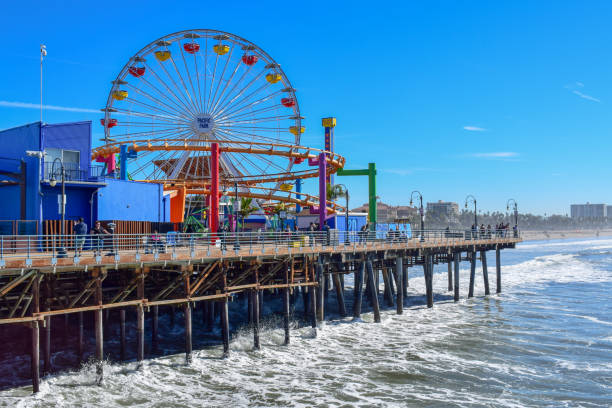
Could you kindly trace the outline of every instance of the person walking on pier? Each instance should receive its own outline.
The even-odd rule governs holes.
[[[102,227],[100,221],[96,221],[90,233],[95,236],[92,240],[92,244],[94,247],[94,254],[100,255],[101,251],[106,249],[106,237],[111,235],[109,231]]]
[[[84,221],[82,217],[79,217],[75,223],[73,229],[74,234],[76,235],[75,240],[75,257],[79,256],[82,250],[88,230],[87,225]]]

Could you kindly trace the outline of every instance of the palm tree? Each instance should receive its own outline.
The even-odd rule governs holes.
[[[347,193],[346,189],[341,185],[334,185],[332,186],[329,182],[326,187],[327,193],[327,198],[329,201],[333,201],[341,197],[345,197]]]
[[[257,211],[257,207],[252,205],[252,198],[250,197],[242,197],[241,200],[239,213],[242,219],[242,223],[244,227],[244,220],[250,215],[256,211]]]

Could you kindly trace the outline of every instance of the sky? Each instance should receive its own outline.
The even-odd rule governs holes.
[[[99,110],[105,105],[111,82],[129,58],[145,45],[165,35],[186,29],[207,28],[231,32],[255,43],[278,61],[296,89],[306,129],[301,144],[321,148],[323,143],[322,117],[336,116],[335,151],[347,158],[345,169],[360,169],[375,161],[378,170],[377,185],[381,201],[394,205],[407,205],[412,191],[420,190],[425,201],[455,201],[463,208],[468,193],[476,197],[482,211],[505,211],[508,198],[517,200],[520,212],[567,214],[571,203],[612,203],[612,189],[608,188],[612,166],[611,112],[612,34],[612,2],[455,1],[341,2],[172,1],[122,2],[55,1],[24,1],[3,3],[1,33],[5,39],[0,66],[0,130],[39,120],[40,82],[39,44],[47,45],[48,56],[44,64],[44,121],[49,123],[92,120],[94,142],[103,136]],[[363,177],[336,177],[350,190],[352,208],[367,202],[367,179]],[[314,194],[315,182],[306,186]]]

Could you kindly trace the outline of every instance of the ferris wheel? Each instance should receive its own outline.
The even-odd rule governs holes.
[[[244,189],[250,183],[269,188],[277,188],[286,180],[290,179],[292,166],[303,161],[295,153],[304,129],[295,90],[280,66],[263,50],[251,42],[232,34],[215,30],[195,29],[170,34],[147,45],[130,58],[112,83],[101,123],[105,132],[105,145],[98,149],[99,153],[109,146],[126,145],[129,152],[129,174],[132,179],[164,182],[187,181],[193,185],[210,179],[210,144],[216,141],[221,147],[222,153],[219,164],[221,184],[241,183]]]

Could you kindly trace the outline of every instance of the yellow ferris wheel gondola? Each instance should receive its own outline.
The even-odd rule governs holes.
[[[305,127],[303,126],[297,127],[299,126],[291,126],[289,129],[289,130],[292,134],[296,136],[305,132]]]
[[[127,98],[128,96],[128,92],[125,90],[115,90],[112,95],[115,100],[123,100]]]
[[[274,84],[279,82],[282,78],[281,74],[277,73],[270,73],[266,75],[266,79],[269,83]]]
[[[230,49],[229,45],[220,43],[213,46],[213,50],[216,54],[220,55],[224,55],[228,53]]]
[[[165,61],[169,59],[171,55],[171,52],[166,50],[162,50],[158,51],[155,51],[154,53],[157,60],[161,62]]]

